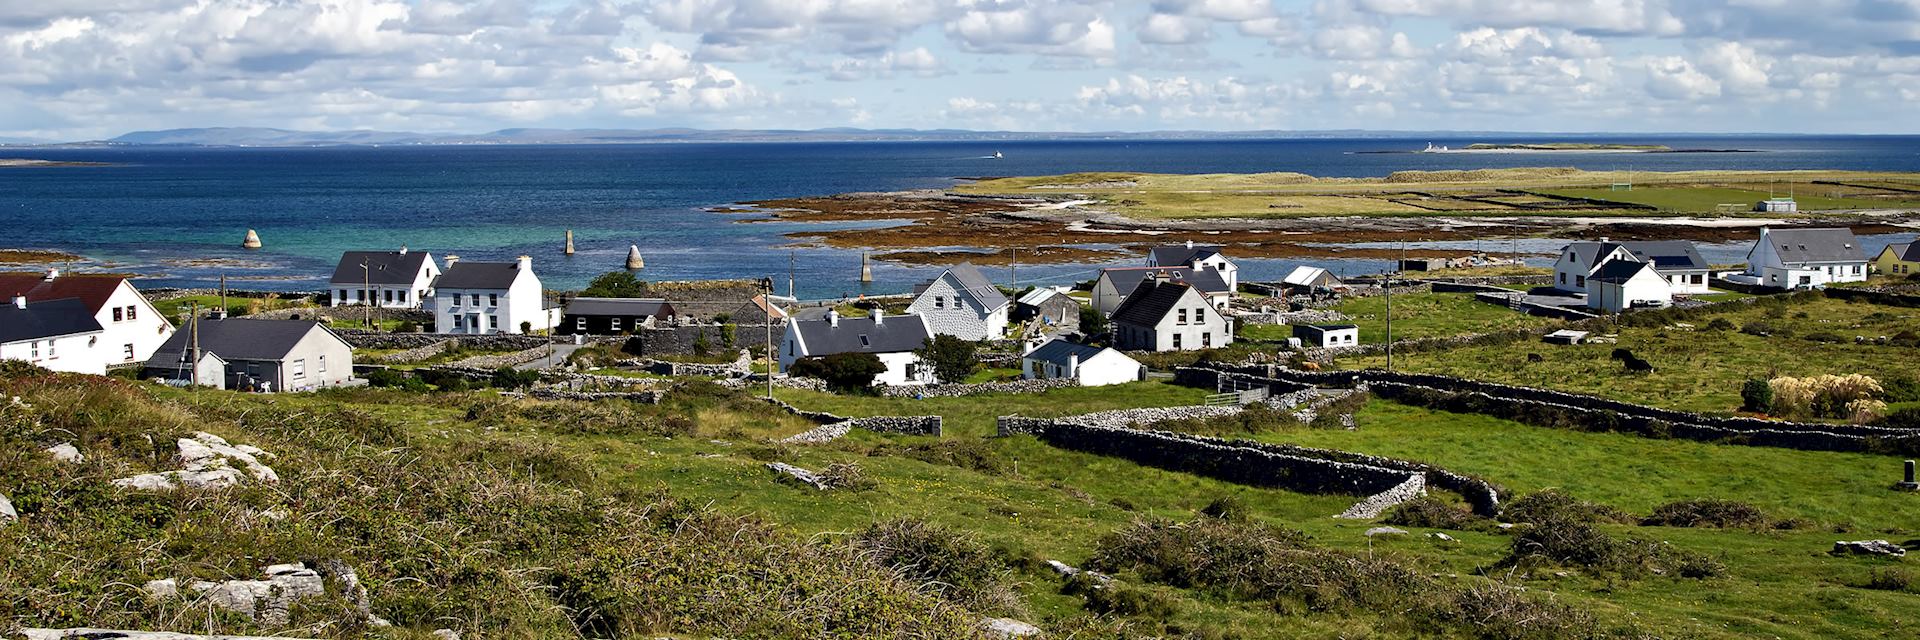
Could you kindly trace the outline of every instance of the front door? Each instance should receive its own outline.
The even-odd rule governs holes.
[[[482,316],[477,313],[468,315],[467,325],[470,333],[478,334],[482,334],[486,333],[486,327],[482,324]]]

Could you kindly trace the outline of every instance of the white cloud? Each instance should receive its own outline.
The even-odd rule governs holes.
[[[1685,59],[1677,56],[1668,56],[1649,60],[1646,64],[1647,79],[1646,88],[1651,96],[1670,100],[1693,101],[1720,95],[1721,90],[1720,83],[1697,69]]]

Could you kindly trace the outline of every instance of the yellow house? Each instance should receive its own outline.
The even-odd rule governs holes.
[[[1903,278],[1915,274],[1920,274],[1920,242],[1892,244],[1888,246],[1874,258],[1871,264],[1876,272],[1884,275]]]

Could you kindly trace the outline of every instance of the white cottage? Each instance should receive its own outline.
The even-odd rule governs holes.
[[[1229,294],[1237,290],[1237,266],[1223,255],[1221,247],[1196,245],[1188,240],[1184,245],[1163,246],[1150,248],[1146,266],[1155,267],[1185,266],[1200,271],[1212,271],[1218,273]]]
[[[424,308],[433,298],[433,286],[441,271],[428,252],[411,252],[404,246],[397,251],[352,251],[344,252],[329,283],[332,306],[373,304],[385,308],[408,309]]]
[[[1022,373],[1024,379],[1074,379],[1082,386],[1101,386],[1126,383],[1144,379],[1146,370],[1138,361],[1115,349],[1088,346],[1057,338],[1036,347],[1022,356]]]
[[[971,263],[962,263],[944,271],[938,276],[916,287],[916,297],[907,309],[907,313],[922,316],[936,334],[953,336],[964,340],[975,341],[1002,338],[1007,331],[1011,301]]]
[[[1635,260],[1615,259],[1604,264],[1587,281],[1588,286],[1587,307],[1612,314],[1638,308],[1656,308],[1669,306],[1672,302],[1672,290],[1668,280],[1657,271],[1653,264]]]
[[[1114,345],[1123,350],[1168,351],[1203,349],[1225,346],[1233,341],[1231,322],[1191,285],[1155,277],[1143,283],[1112,314],[1111,325]]]
[[[0,308],[0,360],[19,360],[53,371],[104,375],[108,363],[102,339],[103,327],[92,315],[83,301],[73,298],[31,302],[24,295],[14,295],[6,306]]]
[[[464,262],[450,256],[446,270],[434,283],[434,307],[436,332],[452,334],[514,334],[551,329],[559,310],[546,308],[542,286],[532,269],[530,256],[520,256],[515,263]]]
[[[98,339],[98,355],[109,366],[143,363],[174,331],[174,326],[123,276],[101,275],[69,275],[53,269],[43,273],[0,274],[0,300],[10,300],[16,296],[23,297],[30,303],[67,299],[78,299],[103,329]]]
[[[1745,275],[1765,286],[1786,289],[1817,288],[1833,283],[1863,281],[1867,279],[1867,258],[1863,248],[1852,232],[1845,228],[1806,228],[1784,229],[1762,228],[1760,237],[1747,255],[1748,266]]]
[[[882,310],[876,309],[869,318],[843,318],[830,310],[825,318],[813,320],[794,320],[787,323],[780,347],[779,359],[782,373],[787,371],[801,358],[825,356],[841,353],[868,353],[876,355],[888,369],[873,380],[876,385],[917,385],[937,382],[932,367],[925,365],[917,353],[934,335],[926,319],[918,315],[886,316]]]
[[[1709,294],[1710,266],[1690,241],[1649,241],[1611,242],[1603,238],[1596,242],[1588,241],[1570,243],[1562,248],[1554,266],[1554,287],[1562,291],[1593,294],[1587,282],[1608,261],[1625,260],[1649,263],[1660,277],[1666,280],[1672,295]]]

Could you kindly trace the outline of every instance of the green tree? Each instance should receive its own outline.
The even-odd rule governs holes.
[[[887,367],[876,355],[868,353],[839,353],[821,357],[808,357],[795,361],[788,372],[793,376],[816,377],[825,380],[830,389],[839,392],[868,392],[876,376],[886,371]]]
[[[1107,332],[1108,328],[1108,322],[1105,316],[1097,310],[1089,306],[1082,306],[1079,310],[1079,329],[1081,333],[1091,336]]]
[[[581,294],[586,297],[621,298],[633,298],[644,297],[647,292],[647,285],[630,272],[624,271],[615,271],[606,273],[595,278]]]
[[[914,353],[933,368],[935,376],[939,382],[956,383],[964,381],[977,367],[976,351],[978,347],[977,343],[960,339],[950,335],[937,335]]]

